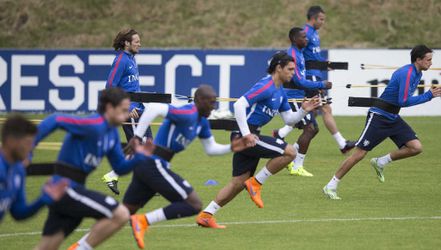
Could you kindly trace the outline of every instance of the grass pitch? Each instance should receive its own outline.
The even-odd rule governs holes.
[[[146,236],[147,249],[278,249],[285,248],[310,249],[438,249],[441,245],[441,206],[440,191],[441,163],[439,159],[441,134],[438,134],[441,117],[422,118],[408,117],[406,121],[414,128],[423,144],[424,152],[416,157],[391,163],[385,171],[386,180],[384,184],[379,183],[369,164],[370,157],[382,155],[395,148],[391,141],[386,141],[373,151],[344,178],[339,187],[339,194],[343,200],[339,201],[326,200],[320,189],[326,184],[344,159],[331,136],[322,123],[322,119],[318,118],[321,130],[311,145],[304,166],[314,174],[314,178],[293,177],[285,170],[270,178],[265,184],[262,195],[266,207],[259,210],[249,198],[247,193],[243,192],[216,215],[218,222],[228,225],[227,230],[213,230],[197,227],[194,223],[194,217],[171,221],[155,225]],[[191,183],[206,205],[213,199],[219,189],[229,181],[231,174],[231,155],[216,157],[206,157],[199,142],[194,142],[187,150],[179,154],[172,162],[173,169]],[[30,249],[38,242],[47,211],[43,209],[38,215],[24,222],[16,223],[8,215],[0,225],[0,245],[2,249]],[[366,117],[337,117],[337,122],[340,130],[347,139],[357,139],[362,130]],[[97,249],[137,249],[128,226],[102,245]],[[87,187],[111,195],[99,178],[110,169],[108,163],[104,162],[87,180]],[[29,177],[27,181],[28,200],[33,199],[39,192],[46,177]],[[80,229],[67,238],[61,249],[65,249],[81,237],[94,221],[87,219],[81,224]],[[56,158],[57,150],[38,149],[35,153],[35,162],[50,161]],[[162,197],[156,197],[140,211],[145,212],[168,204]],[[230,135],[223,131],[214,131],[217,142],[227,143]],[[263,134],[269,134],[272,129],[282,126],[278,118],[264,128]],[[123,192],[130,182],[130,175],[121,178],[119,186]],[[51,142],[61,141],[63,133],[59,132],[45,140]],[[219,182],[218,186],[204,186],[209,178]],[[292,143],[300,132],[295,129],[288,139]],[[260,166],[267,162],[262,159]],[[122,196],[115,198],[121,200]]]

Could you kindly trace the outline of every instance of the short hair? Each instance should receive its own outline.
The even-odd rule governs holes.
[[[124,50],[125,46],[125,41],[132,42],[132,36],[139,33],[136,30],[132,29],[124,29],[120,31],[115,38],[114,38],[112,47],[117,51],[120,50]]]
[[[211,85],[203,84],[197,88],[197,89],[194,94],[194,98],[195,100],[201,98],[207,97],[211,94],[216,94],[216,92],[212,86]]]
[[[129,95],[121,89],[120,88],[112,87],[113,88],[104,89],[104,90],[100,92],[97,110],[99,114],[103,114],[105,113],[107,104],[111,104],[114,108],[115,107],[121,104],[121,102],[125,99],[130,99]]]
[[[4,124],[1,133],[2,140],[1,138],[2,143],[5,143],[7,138],[12,137],[21,139],[27,136],[32,136],[36,135],[37,131],[37,128],[35,124],[25,118],[21,115],[17,114],[13,114],[8,117]]]
[[[282,68],[286,66],[290,62],[294,62],[294,61],[293,57],[292,57],[285,52],[283,51],[278,51],[280,52],[276,52],[273,56],[268,67],[267,72],[268,74],[272,74],[274,73],[277,66],[278,65],[280,65]]]
[[[295,40],[303,29],[299,27],[294,27],[290,29],[289,34],[289,39],[291,42],[291,44],[294,44]]]
[[[308,9],[307,14],[307,19],[310,20],[311,20],[311,18],[315,17],[320,13],[326,14],[325,13],[325,11],[320,7],[322,6],[312,6]]]
[[[411,63],[417,62],[415,61],[418,59],[423,59],[427,53],[432,53],[433,51],[433,50],[429,48],[425,45],[417,45],[412,49],[410,53],[411,57]]]

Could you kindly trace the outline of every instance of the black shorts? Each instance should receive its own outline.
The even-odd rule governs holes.
[[[88,190],[82,186],[78,186],[74,188],[68,188],[65,194],[60,200],[49,205],[49,210],[48,217],[45,223],[43,231],[43,236],[50,236],[62,231],[66,237],[82,222],[83,218],[93,218],[97,219],[108,218],[112,218],[114,210],[118,207],[119,203],[113,198],[94,191]]]
[[[319,89],[310,90],[306,89],[308,90],[305,90],[305,95],[307,98],[311,98],[315,96],[320,95],[322,99],[327,99],[328,97],[328,91],[327,89],[323,89],[317,90]],[[318,81],[322,81],[322,79],[320,77],[308,75],[306,78],[307,80]]]
[[[170,170],[167,162],[159,159],[149,158],[134,168],[132,179],[126,192],[123,199],[124,204],[143,206],[157,193],[158,193],[169,201],[171,202],[184,201],[193,190],[192,186],[188,182],[178,175]]]
[[[369,112],[367,116],[365,127],[359,139],[356,144],[357,147],[366,151],[370,151],[374,148],[384,140],[389,137],[396,145],[399,149],[403,146],[408,142],[417,138],[416,134],[408,124],[400,117],[394,120],[391,120],[381,115],[375,113]]]
[[[297,129],[302,129],[308,125],[311,124],[315,127],[313,128],[318,128],[318,124],[315,118],[315,116],[313,112],[312,111],[308,113],[300,122],[296,123],[294,127],[299,128]],[[301,108],[301,103],[289,103],[293,111],[296,112]]]
[[[259,140],[256,146],[244,150],[233,154],[233,176],[239,176],[249,171],[251,176],[254,175],[259,162],[260,158],[275,158],[283,155],[286,147],[287,143],[282,140],[267,136],[259,135]],[[232,138],[236,137],[241,135],[240,132],[232,132],[231,137]]]

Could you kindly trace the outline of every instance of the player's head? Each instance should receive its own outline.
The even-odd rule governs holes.
[[[293,27],[289,32],[289,38],[291,42],[291,44],[296,46],[301,49],[306,47],[308,42],[308,37],[307,39],[306,33],[302,28],[298,27]]]
[[[196,91],[195,93],[194,100],[196,106],[200,115],[204,117],[208,117],[213,109],[215,108],[216,104],[216,93],[213,88],[209,85],[200,85]]]
[[[275,76],[279,79],[284,83],[290,82],[294,74],[295,66],[294,59],[289,55],[286,52],[280,51],[273,55],[268,68],[267,71],[268,74]]]
[[[425,45],[417,45],[412,49],[410,54],[411,56],[411,62],[415,64],[417,68],[424,71],[429,69],[432,64],[432,62],[433,50],[429,48]]]
[[[32,150],[34,141],[34,137],[37,132],[37,127],[31,122],[20,115],[10,115],[7,119],[3,126],[1,133],[2,150],[5,157],[14,162],[21,161],[25,160]]]
[[[111,125],[116,126],[120,125],[127,120],[129,115],[130,99],[128,94],[119,88],[109,88],[104,90],[100,92],[97,111],[106,118],[106,119]]]
[[[119,50],[124,50],[129,52],[133,54],[135,54],[139,53],[139,50],[141,46],[141,42],[140,37],[136,30],[132,29],[123,29],[118,33],[113,42],[113,48],[118,51]]]
[[[324,10],[319,6],[311,6],[308,10],[307,15],[307,19],[310,24],[317,30],[321,28],[325,22],[325,18],[326,18]]]

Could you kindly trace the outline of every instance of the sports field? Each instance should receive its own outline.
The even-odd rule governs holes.
[[[386,182],[380,185],[374,172],[369,165],[369,157],[364,160],[345,177],[339,187],[339,194],[343,200],[339,201],[326,200],[320,189],[328,182],[343,159],[333,139],[323,125],[319,117],[321,131],[312,143],[305,162],[305,167],[316,175],[312,178],[290,176],[285,170],[270,178],[265,184],[262,195],[266,207],[258,210],[245,191],[219,212],[216,216],[218,222],[229,226],[224,230],[214,230],[197,227],[193,217],[154,225],[146,236],[147,249],[281,249],[285,248],[298,249],[439,249],[441,245],[441,162],[439,158],[441,152],[439,126],[441,122],[441,117],[409,117],[405,119],[416,131],[424,146],[424,152],[420,155],[404,161],[391,163],[386,170]],[[206,205],[229,179],[231,175],[231,155],[219,157],[209,157],[205,155],[199,142],[194,142],[190,147],[175,158],[172,163],[173,169],[191,183]],[[45,209],[36,216],[25,222],[15,223],[8,215],[0,227],[0,249],[30,249],[38,242],[46,213]],[[337,117],[337,123],[344,136],[351,139],[358,137],[364,125],[365,117]],[[137,249],[128,226],[102,245],[98,249]],[[98,180],[110,167],[105,161],[88,179],[88,187],[111,195],[104,184]],[[56,157],[57,151],[55,146],[49,144],[45,149],[36,149],[34,162],[53,161]],[[27,180],[27,191],[31,199],[35,197],[46,178],[30,176]],[[78,230],[68,238],[61,249],[65,249],[82,236],[93,221],[85,220]],[[394,145],[388,140],[367,156],[378,156],[394,149]],[[168,203],[161,197],[156,197],[141,211],[147,211],[164,205]],[[222,131],[215,131],[215,136],[220,143],[228,143],[229,133]],[[272,129],[281,126],[281,121],[278,117],[264,129],[264,134],[269,134]],[[120,188],[124,191],[130,180],[130,175],[120,179]],[[62,133],[58,133],[45,141],[50,142],[61,142]],[[204,184],[210,178],[220,183],[216,186],[205,186]],[[293,142],[299,133],[298,129],[289,136],[288,142]],[[261,161],[262,167],[265,161]]]

